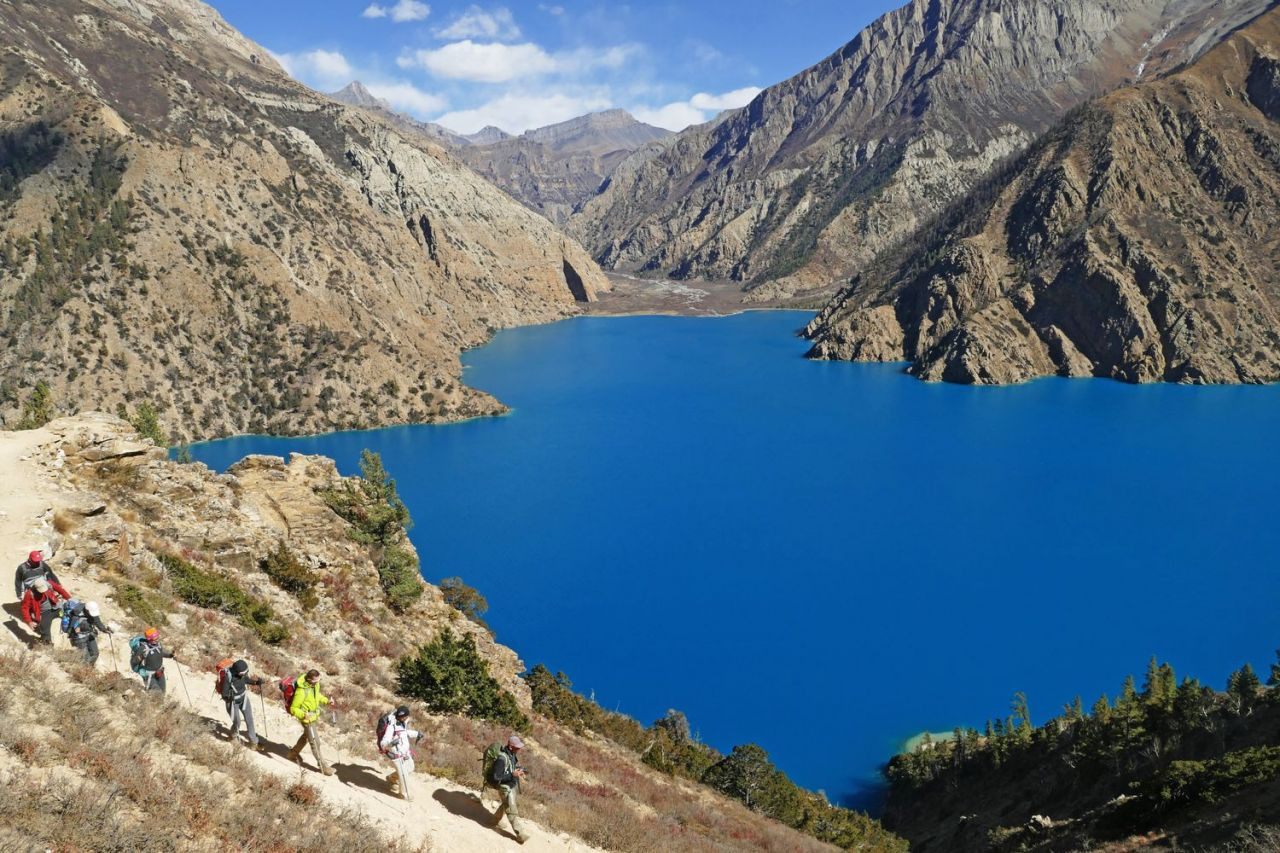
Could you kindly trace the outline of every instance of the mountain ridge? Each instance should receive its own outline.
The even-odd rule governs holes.
[[[1103,376],[1131,382],[1256,383],[1280,380],[1280,270],[1269,225],[1280,214],[1280,9],[1276,5],[1184,69],[1113,92],[1080,109],[936,221],[872,265],[813,320],[807,329],[812,357],[910,362],[909,371],[924,379],[987,384],[1018,382],[1044,375]]]
[[[1021,150],[1073,105],[1129,79],[1140,62],[1150,74],[1183,62],[1205,35],[1210,43],[1266,5],[1260,0],[1158,2],[1154,0],[1075,0],[1055,10],[1029,0],[915,0],[877,20],[825,60],[762,92],[752,102],[713,125],[686,130],[650,160],[624,168],[571,218],[567,226],[606,268],[738,282],[750,289],[749,300],[830,291],[948,202],[955,199],[997,163]]]
[[[290,80],[268,55],[198,2],[146,0],[123,5],[96,0],[50,4],[19,2],[0,5],[5,61],[0,71],[0,136],[15,156],[6,162],[0,233],[0,327],[9,345],[0,358],[0,411],[11,425],[42,392],[63,409],[156,406],[179,440],[241,432],[305,432],[468,417],[505,411],[499,401],[463,385],[457,355],[502,327],[569,316],[608,284],[582,247],[472,173],[443,148],[364,109],[343,106]],[[158,73],[136,76],[135,62],[154,62]]]

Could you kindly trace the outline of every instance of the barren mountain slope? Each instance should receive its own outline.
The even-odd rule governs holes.
[[[518,136],[471,145],[457,150],[457,155],[475,170],[519,200],[557,224],[563,224],[576,206],[592,196],[620,163],[638,151],[652,153],[659,149],[652,144],[672,136],[671,132],[640,122],[622,110],[608,110],[526,132]]]
[[[1129,381],[1264,382],[1280,380],[1280,126],[1280,9],[1272,9],[1182,72],[1114,93],[1074,113],[1023,156],[859,278],[809,325],[815,357],[869,360],[911,360],[911,371],[924,378],[977,383],[1015,382],[1042,375],[1105,376]]]
[[[1023,148],[1074,105],[1142,75],[1165,70],[1191,57],[1266,6],[1263,0],[913,0],[904,7],[882,17],[828,59],[765,92],[717,124],[689,129],[648,162],[622,165],[600,194],[586,203],[568,226],[608,269],[659,271],[680,278],[734,279],[750,288],[749,299],[833,289],[968,188],[998,162]]]
[[[63,412],[150,399],[181,438],[249,431],[296,432],[459,417],[502,410],[500,402],[460,384],[457,354],[502,326],[556,319],[607,284],[582,248],[417,134],[406,134],[366,111],[339,105],[284,77],[265,52],[231,30],[210,8],[183,0],[67,0],[57,3],[0,1],[0,271],[0,308],[7,345],[0,357],[5,415],[12,421],[27,390],[43,379]]]

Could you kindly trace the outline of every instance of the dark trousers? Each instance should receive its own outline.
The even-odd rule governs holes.
[[[57,615],[54,609],[50,607],[44,607],[42,610],[39,625],[39,631],[42,642],[47,645],[52,645],[51,627]]]
[[[85,662],[91,666],[95,664],[99,656],[99,647],[95,636],[88,636],[73,644],[77,648],[83,650]]]

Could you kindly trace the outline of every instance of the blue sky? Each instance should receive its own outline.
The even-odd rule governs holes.
[[[905,0],[692,0],[681,2],[608,3],[601,0],[558,0],[494,4],[407,0],[209,0],[232,25],[273,52],[293,76],[316,89],[332,92],[357,78],[399,110],[467,134],[491,123],[513,133],[606,108],[623,107],[643,120],[675,130],[709,119],[722,109],[744,105],[759,90],[815,63],[855,36],[862,27]]]

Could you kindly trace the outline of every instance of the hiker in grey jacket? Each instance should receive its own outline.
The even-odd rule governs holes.
[[[519,767],[518,752],[525,747],[519,735],[512,734],[495,761],[491,773],[491,781],[497,786],[502,799],[493,820],[493,826],[498,828],[505,813],[518,841],[522,844],[528,839],[521,828],[516,800],[516,794],[525,771]]]
[[[26,589],[33,585],[35,581],[41,579],[55,583],[60,583],[57,577],[44,559],[42,550],[34,550],[29,553],[28,560],[18,565],[15,575],[15,597],[21,600]]]
[[[99,656],[97,637],[98,633],[113,634],[112,628],[102,622],[98,603],[91,601],[82,605],[70,616],[67,633],[68,638],[72,646],[83,650],[85,662],[91,666],[95,664]]]
[[[238,739],[241,716],[244,720],[249,748],[259,752],[265,751],[257,736],[254,723],[251,699],[248,690],[249,685],[260,686],[264,683],[262,678],[248,676],[249,664],[244,660],[238,660],[229,668],[223,681],[221,694],[230,718],[229,730],[232,741]]]

